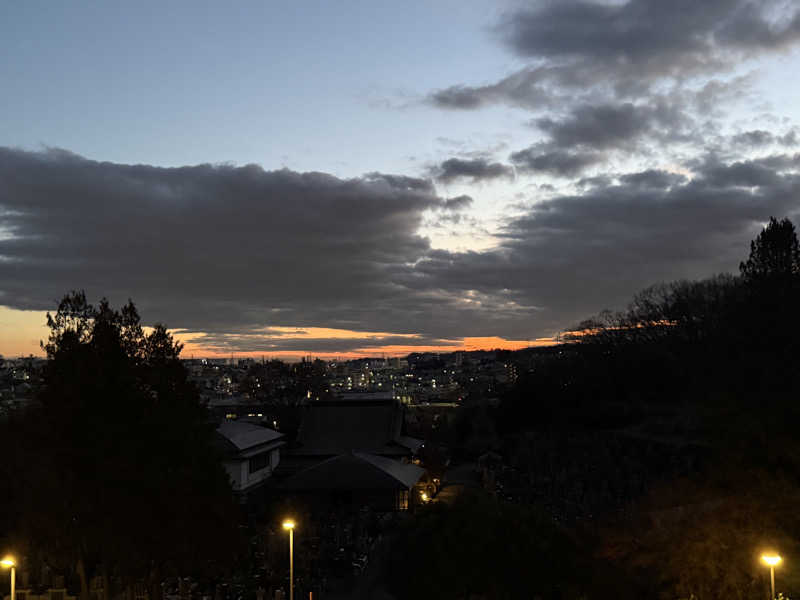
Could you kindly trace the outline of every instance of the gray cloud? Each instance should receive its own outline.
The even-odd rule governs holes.
[[[612,76],[620,83],[635,87],[629,80],[633,78],[685,77],[693,74],[714,72],[736,60],[763,52],[785,48],[800,41],[800,9],[778,2],[753,3],[747,0],[720,0],[664,2],[657,0],[631,0],[618,4],[568,0],[563,2],[546,3],[532,9],[523,9],[512,14],[497,27],[507,46],[520,56],[539,59],[576,61],[583,66],[591,65],[605,76]]]
[[[684,175],[653,169],[640,172],[622,175],[619,179],[621,184],[633,187],[656,189],[664,189],[685,183],[687,179]]]
[[[782,145],[789,146],[796,146],[799,142],[796,129],[792,129],[782,136],[777,139]]]
[[[525,68],[492,84],[480,86],[456,85],[432,92],[428,98],[429,102],[441,108],[457,110],[471,110],[500,102],[529,109],[542,109],[554,106],[560,99],[547,83],[560,70],[545,68]]]
[[[431,174],[439,181],[446,183],[459,179],[467,179],[475,182],[501,178],[513,177],[513,168],[481,157],[472,159],[451,158],[444,161],[439,165],[431,170]]]
[[[589,167],[605,161],[604,156],[596,152],[578,151],[567,151],[552,149],[547,145],[537,144],[526,149],[512,153],[509,159],[522,171],[545,173],[553,176],[564,177],[574,176]]]
[[[691,180],[679,175],[651,170],[619,176],[617,183],[597,178],[595,186],[578,195],[558,197],[535,204],[525,215],[508,221],[499,248],[490,252],[429,254],[417,267],[445,289],[461,289],[469,285],[486,294],[506,289],[505,303],[541,307],[535,318],[543,331],[576,321],[603,308],[622,308],[634,291],[658,281],[705,277],[720,272],[736,272],[738,262],[747,256],[749,240],[756,236],[769,215],[789,215],[797,219],[800,209],[800,164],[795,157],[776,155],[765,159],[724,164],[711,159],[698,166]],[[781,165],[785,171],[769,171],[766,164]]]
[[[441,293],[434,281],[421,284],[413,266],[431,251],[428,240],[416,234],[428,212],[461,210],[472,201],[467,195],[443,200],[434,194],[429,180],[375,173],[347,181],[322,173],[299,173],[287,170],[267,172],[255,165],[240,167],[203,165],[173,168],[95,162],[63,151],[27,152],[0,148],[0,228],[11,235],[0,238],[0,303],[19,309],[51,309],[67,290],[84,288],[93,299],[107,294],[116,304],[133,297],[146,319],[158,319],[189,332],[233,333],[268,326],[314,326],[436,336],[493,335],[497,319],[487,307],[463,302],[458,294]]]
[[[219,353],[240,352],[288,353],[293,352],[331,354],[353,352],[381,352],[381,347],[389,345],[395,346],[458,344],[459,340],[450,340],[420,336],[412,338],[401,336],[389,336],[346,338],[294,338],[282,336],[274,337],[268,335],[254,334],[219,333],[206,333],[196,338],[193,342]]]
[[[470,206],[473,202],[473,198],[467,195],[461,195],[456,197],[450,198],[445,200],[443,204],[443,208],[447,210],[461,210],[466,208]]]
[[[391,303],[395,292],[383,273],[415,261],[429,249],[428,241],[416,235],[424,211],[442,205],[428,181],[373,173],[361,179],[341,180],[323,173],[267,172],[256,166],[238,167],[204,165],[171,169],[94,162],[60,151],[29,153],[2,148],[0,155],[0,203],[7,212],[0,217],[14,237],[0,241],[0,274],[4,303],[20,308],[47,308],[68,289],[84,286],[92,295],[107,294],[117,298],[158,299],[159,316],[177,327],[205,327],[216,322],[291,325],[310,322],[299,317],[313,306],[340,307],[339,320],[348,321],[346,307],[357,305],[362,297]]]
[[[557,147],[583,146],[598,149],[629,147],[648,133],[651,137],[676,140],[687,136],[680,134],[684,130],[690,129],[688,116],[675,105],[662,100],[644,105],[638,105],[629,102],[617,104],[608,103],[592,105],[585,104],[574,106],[566,118],[559,120],[548,117],[537,118],[533,123],[550,136],[550,142]]]
[[[427,215],[440,214],[447,201],[434,195],[425,181],[375,174],[345,181],[323,173],[267,172],[256,166],[235,167],[203,165],[170,169],[96,162],[60,151],[33,153],[0,148],[0,228],[11,233],[0,239],[0,303],[17,308],[50,309],[65,291],[83,287],[93,299],[106,294],[115,304],[133,297],[146,320],[159,319],[176,328],[208,334],[207,341],[229,348],[344,352],[349,348],[407,340],[398,334],[420,334],[423,341],[494,335],[523,339],[543,336],[606,307],[619,307],[640,287],[663,280],[734,271],[768,215],[796,217],[800,208],[800,155],[778,154],[747,161],[726,161],[711,155],[690,164],[692,178],[656,170],[621,174],[613,180],[598,178],[580,195],[555,196],[521,208],[522,215],[507,219],[494,250],[453,252],[434,249],[417,232]],[[328,327],[388,333],[382,341],[365,334],[354,341],[301,341],[276,331],[251,331],[268,326]]]
[[[793,129],[781,136],[765,129],[746,132],[730,138],[719,123],[730,103],[751,100],[755,73],[734,74],[743,61],[790,48],[800,43],[800,7],[777,0],[754,3],[749,0],[721,0],[664,2],[660,0],[631,0],[616,2],[568,0],[538,3],[511,11],[493,28],[498,40],[527,65],[493,82],[472,86],[462,83],[431,92],[427,100],[440,108],[471,110],[497,103],[522,108],[535,115],[529,122],[544,135],[511,155],[510,161],[523,172],[569,177],[612,160],[659,154],[664,159],[713,148],[721,154],[732,149],[755,148],[775,143],[791,146],[798,142]]]
[[[554,106],[567,90],[607,89],[622,97],[639,97],[659,80],[683,81],[694,76],[720,72],[729,69],[743,59],[786,49],[800,42],[800,8],[775,0],[756,3],[745,0],[719,0],[664,2],[660,0],[632,0],[616,3],[565,0],[558,2],[546,2],[511,12],[495,28],[497,36],[516,55],[533,64],[490,84],[474,86],[459,84],[431,93],[429,100],[442,108],[473,109],[497,102],[538,109]]]
[[[731,142],[736,145],[748,147],[757,147],[769,145],[775,142],[775,137],[771,132],[764,130],[751,130],[733,136]]]

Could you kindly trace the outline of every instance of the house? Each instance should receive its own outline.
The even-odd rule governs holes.
[[[246,494],[262,484],[269,479],[280,461],[280,448],[286,444],[281,433],[255,424],[226,419],[217,429],[217,443],[223,453],[223,464],[230,477],[233,489],[237,493]]]
[[[420,493],[413,493],[425,472],[421,467],[384,457],[361,452],[352,451],[325,460],[294,475],[283,482],[281,488],[291,493],[305,495],[319,503],[357,508],[366,504],[379,511],[405,510],[414,505]]]
[[[398,401],[391,398],[379,398],[365,394],[360,397],[350,397],[333,400],[313,402],[304,407],[296,444],[286,452],[285,472],[295,473],[322,461],[354,451],[372,455],[409,461],[422,444],[421,440],[402,435],[403,419],[403,407]]]

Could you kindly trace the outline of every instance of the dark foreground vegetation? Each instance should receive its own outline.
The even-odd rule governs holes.
[[[786,557],[777,590],[800,595],[800,251],[792,223],[773,219],[753,243],[739,274],[657,285],[638,294],[623,313],[605,313],[580,325],[564,346],[528,355],[516,381],[503,389],[495,403],[477,393],[467,394],[454,419],[431,435],[421,457],[433,475],[447,477],[441,447],[458,463],[481,465],[485,484],[448,502],[433,502],[381,533],[384,557],[373,569],[371,590],[386,590],[398,598],[768,598],[768,572],[757,559],[765,549],[776,549]],[[178,359],[180,348],[162,326],[145,334],[132,304],[116,312],[105,302],[92,308],[81,294],[71,294],[50,320],[51,336],[45,347],[48,357],[35,408],[4,421],[0,441],[0,542],[55,572],[65,573],[84,600],[92,596],[90,581],[103,580],[101,598],[117,597],[143,584],[157,600],[166,577],[191,574],[199,581],[235,577],[252,557],[242,534],[245,522],[211,442],[212,428]],[[255,591],[242,587],[241,597],[255,597]]]
[[[145,334],[133,303],[116,312],[104,301],[94,308],[80,292],[64,297],[54,317],[49,315],[50,339],[43,346],[48,355],[35,405],[23,413],[11,413],[0,434],[0,530],[5,547],[27,558],[30,563],[67,578],[66,585],[87,600],[91,595],[90,582],[94,579],[101,600],[144,586],[153,600],[161,598],[163,578],[192,572],[210,577],[226,572],[237,557],[238,542],[237,515],[227,476],[212,447],[212,429],[178,358],[181,348],[161,325]]]
[[[509,565],[515,562],[516,535],[540,541],[526,549],[525,590],[515,578],[456,586],[434,597],[468,598],[467,591],[495,598],[526,597],[768,598],[770,573],[758,559],[764,549],[778,549],[788,558],[779,574],[778,590],[796,596],[800,589],[800,545],[800,402],[800,252],[792,223],[773,219],[751,246],[749,257],[741,264],[739,276],[722,275],[701,281],[681,281],[654,286],[638,294],[624,313],[605,313],[578,326],[569,343],[555,352],[543,353],[496,407],[479,404],[464,408],[452,430],[451,445],[469,458],[491,449],[503,458],[498,496],[551,515],[554,529],[525,534],[524,517],[516,531],[499,526],[496,546],[488,530],[455,527],[454,547],[486,548],[483,552],[449,554],[452,563],[443,568],[438,561],[415,562],[423,575],[403,583],[403,589],[423,596],[427,580],[436,578],[435,571],[475,574],[489,568],[507,540]],[[458,518],[456,509],[434,526],[419,519],[406,539],[418,539]],[[551,567],[554,543],[564,534],[574,543],[558,545],[559,565],[580,565],[563,571]]]

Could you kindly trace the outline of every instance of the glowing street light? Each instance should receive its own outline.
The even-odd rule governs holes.
[[[15,600],[15,573],[16,563],[12,556],[8,556],[0,560],[0,565],[5,568],[10,568],[10,600]]]
[[[776,554],[764,554],[761,558],[764,563],[770,567],[771,587],[771,598],[774,600],[775,596],[774,568],[782,562],[782,558]]]
[[[290,591],[289,600],[293,600],[293,531],[295,527],[295,522],[290,519],[286,519],[282,525],[284,529],[289,531],[289,537],[290,579]]]

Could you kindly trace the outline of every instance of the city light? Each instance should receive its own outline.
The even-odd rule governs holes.
[[[289,519],[283,522],[282,527],[287,530],[291,530],[295,528],[295,523],[293,520]]]
[[[0,560],[0,565],[1,565],[5,568],[9,568],[14,567],[16,566],[16,562],[13,558],[9,556],[10,557],[5,557],[4,559]]]
[[[768,554],[764,554],[761,558],[764,563],[771,567],[778,565],[783,559],[778,555]]]

